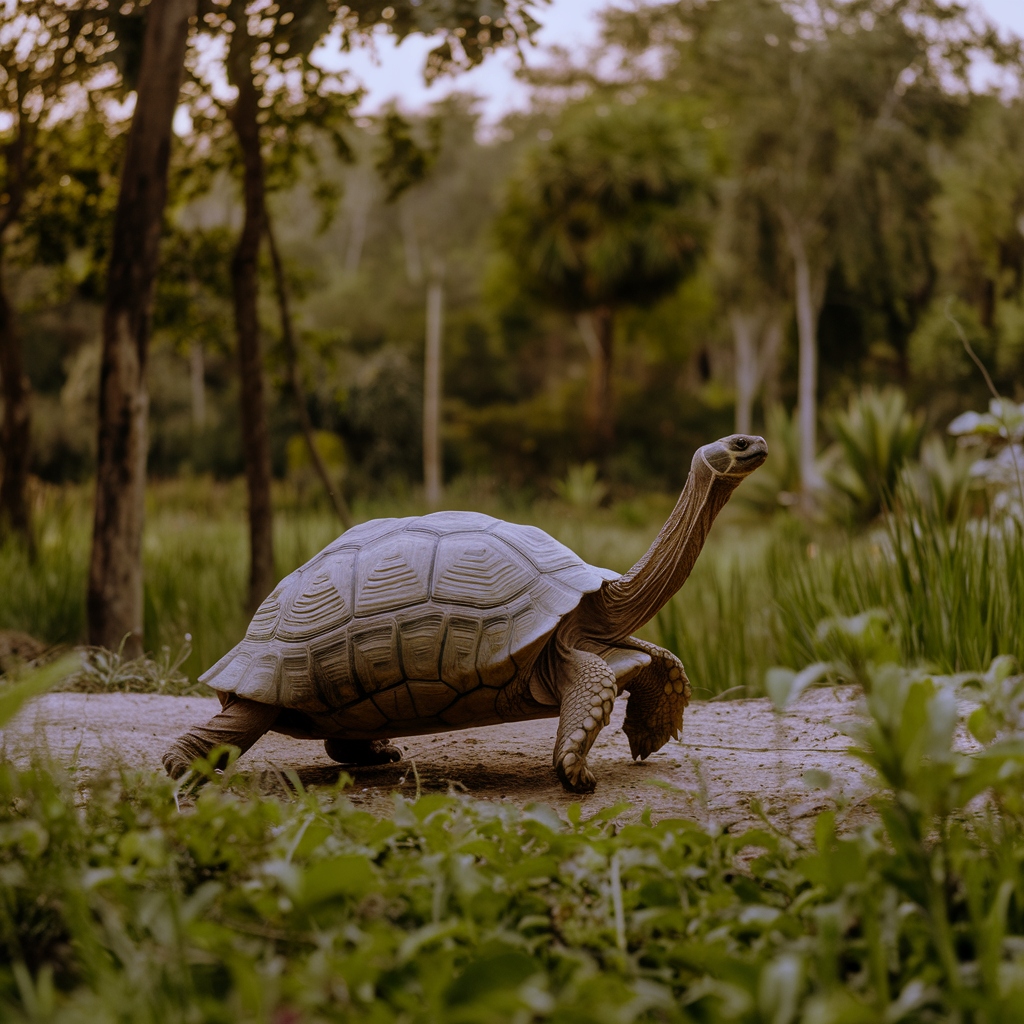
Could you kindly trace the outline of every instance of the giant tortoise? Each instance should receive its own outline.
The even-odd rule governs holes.
[[[678,504],[645,555],[624,575],[589,565],[543,531],[471,512],[440,512],[420,517],[374,520],[352,528],[283,580],[256,612],[244,639],[200,678],[219,692],[223,708],[211,721],[180,736],[163,758],[168,773],[177,778],[219,744],[233,744],[244,752],[267,730],[324,740],[327,753],[339,763],[384,763],[401,757],[389,738],[547,717],[560,718],[552,761],[560,781],[570,791],[589,792],[596,785],[586,758],[620,691],[629,691],[624,728],[633,758],[644,758],[678,734],[691,689],[682,664],[673,653],[631,635],[655,616],[686,581],[716,516],[741,480],[764,462],[768,449],[760,436],[734,435],[698,448]]]

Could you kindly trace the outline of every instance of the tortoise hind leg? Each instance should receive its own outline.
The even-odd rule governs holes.
[[[332,760],[342,764],[368,766],[393,763],[402,760],[401,750],[386,739],[370,740],[361,740],[330,738],[324,741],[325,751]]]
[[[266,732],[272,727],[280,713],[280,708],[231,694],[225,696],[223,709],[204,725],[194,727],[177,739],[163,756],[162,762],[169,776],[176,779],[185,774],[195,760],[206,757],[215,746],[232,745],[239,748],[243,754]]]
[[[553,758],[555,770],[564,787],[571,792],[587,793],[594,790],[596,782],[586,763],[586,757],[599,732],[609,721],[614,700],[618,691],[614,672],[602,658],[595,654],[573,650],[566,659],[560,675],[565,680],[561,688],[560,717]]]

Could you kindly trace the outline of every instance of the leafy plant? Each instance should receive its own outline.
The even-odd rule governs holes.
[[[770,457],[766,463],[741,483],[733,500],[763,513],[770,513],[795,504],[801,485],[799,458],[799,434],[795,415],[790,416],[782,405],[774,405],[767,410],[765,431]]]
[[[900,470],[909,459],[914,457],[921,443],[923,415],[908,412],[906,397],[898,388],[888,388],[878,391],[869,387],[850,398],[847,410],[834,413],[828,421],[836,441],[825,472],[825,479],[842,499],[852,518],[858,522],[869,522],[878,516],[886,500],[894,491]]]
[[[584,511],[597,508],[608,494],[608,487],[598,479],[598,468],[595,462],[589,461],[582,464],[576,464],[569,466],[564,479],[555,482],[554,489],[560,499],[578,511]]]
[[[177,695],[209,694],[208,688],[197,682],[191,682],[180,669],[191,653],[191,637],[187,635],[176,655],[172,656],[169,647],[164,646],[155,658],[145,656],[129,659],[124,657],[123,645],[116,652],[100,647],[87,647],[80,649],[80,665],[64,679],[59,689],[90,693],[169,693]]]
[[[901,473],[901,481],[913,489],[923,503],[932,505],[940,516],[948,521],[955,520],[967,496],[972,480],[971,468],[975,460],[965,448],[956,447],[951,455],[940,436],[931,435],[923,443],[919,461],[905,466]]]

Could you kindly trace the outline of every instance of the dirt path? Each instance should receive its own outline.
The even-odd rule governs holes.
[[[867,814],[868,770],[846,752],[851,743],[842,730],[858,716],[859,690],[844,687],[809,691],[786,715],[778,716],[765,699],[691,705],[686,714],[682,742],[672,742],[644,762],[632,762],[621,726],[626,701],[618,701],[611,726],[602,732],[589,759],[598,781],[597,792],[583,799],[585,813],[623,800],[638,812],[648,805],[656,817],[679,816],[736,831],[760,823],[753,803],[759,802],[771,821],[805,835],[817,812],[840,801],[849,825]],[[423,791],[444,791],[453,786],[478,798],[547,803],[563,812],[574,798],[562,791],[549,764],[557,721],[544,720],[398,740],[407,760],[392,766],[349,769],[355,781],[350,793],[352,800],[380,814],[388,810],[394,789],[413,796],[416,784],[413,762]],[[91,771],[116,762],[160,772],[160,756],[172,740],[191,725],[205,720],[219,708],[215,699],[141,695],[93,695],[62,693],[37,698],[0,738],[0,750],[22,764],[36,751],[46,751],[61,764]],[[264,787],[280,787],[283,771],[291,768],[307,786],[334,782],[340,769],[326,757],[321,743],[268,734],[239,763],[237,770],[256,775]],[[830,773],[833,783],[827,791],[809,788],[804,776],[809,770]]]

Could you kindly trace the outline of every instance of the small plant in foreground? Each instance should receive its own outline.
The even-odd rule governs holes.
[[[90,780],[85,794],[60,772],[0,766],[0,1016],[13,1024],[43,1019],[56,1022],[289,1021],[400,1022],[759,1022],[1019,1021],[1024,993],[1024,745],[1003,738],[968,755],[954,750],[956,680],[935,678],[888,661],[865,660],[866,715],[855,748],[877,774],[876,819],[857,833],[843,833],[832,811],[819,816],[810,850],[774,830],[717,835],[680,820],[625,819],[623,804],[584,817],[576,804],[563,821],[546,805],[514,806],[440,794],[396,799],[392,816],[380,819],[352,805],[339,785],[272,800],[233,775],[202,771],[209,782],[179,814],[170,780],[128,773]],[[1000,669],[977,683],[983,692],[1009,677]]]

